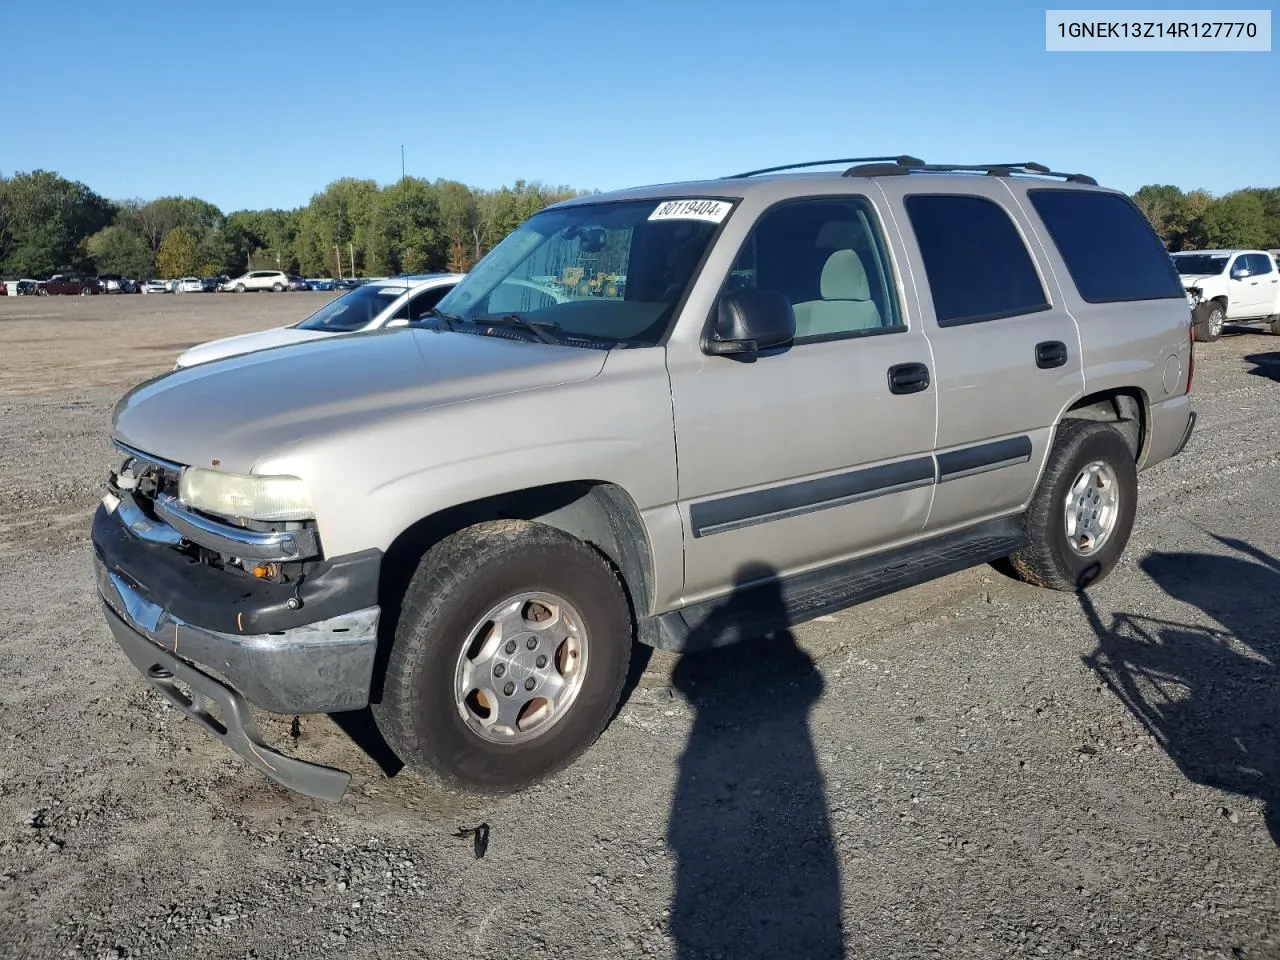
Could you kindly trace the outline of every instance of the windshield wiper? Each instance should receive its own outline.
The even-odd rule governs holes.
[[[542,342],[548,344],[561,344],[563,339],[559,332],[560,328],[558,324],[544,321],[532,321],[525,318],[516,313],[504,314],[506,315],[482,317],[472,321],[479,325],[501,326],[518,328],[526,331]]]
[[[451,332],[455,331],[454,323],[461,322],[463,318],[460,316],[442,311],[433,308],[421,316],[426,317],[435,317],[443,320],[445,327]]]

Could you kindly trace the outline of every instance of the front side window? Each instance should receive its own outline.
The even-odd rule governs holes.
[[[775,290],[788,296],[796,315],[796,344],[905,329],[893,287],[891,268],[874,209],[866,198],[850,196],[786,202],[765,212],[753,227],[725,281],[725,292],[748,288]]]
[[[330,301],[314,313],[295,326],[300,329],[334,332],[350,332],[363,329],[370,324],[405,292],[406,286],[398,284],[358,286],[342,296]]]
[[[548,209],[536,214],[491,250],[437,306],[445,322],[517,327],[537,326],[544,335],[571,343],[574,338],[642,346],[660,343],[719,226],[732,210],[731,200],[687,198],[572,205]]]
[[[920,250],[931,293],[937,324],[947,326],[993,320],[1048,310],[1049,305],[1038,273],[1020,233],[1004,209],[991,200],[976,196],[940,194],[907,195],[904,204]]]
[[[1127,197],[1102,191],[1065,188],[1028,190],[1028,196],[1059,252],[1082,299],[1091,303],[1123,302],[1160,299],[1184,299],[1185,292],[1167,250],[1139,208]]]
[[[396,311],[395,319],[420,320],[431,312],[452,287],[448,284],[443,286],[433,287],[416,294]]]
[[[1270,256],[1265,254],[1249,254],[1251,275],[1260,276],[1268,274],[1274,270]]]

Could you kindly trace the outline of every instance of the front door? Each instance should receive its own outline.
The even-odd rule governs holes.
[[[685,603],[725,594],[746,568],[765,568],[783,576],[919,536],[927,517],[935,478],[932,454],[936,416],[930,347],[916,320],[905,314],[880,212],[872,198],[850,193],[832,197],[784,201],[763,212],[749,232],[721,289],[751,287],[781,291],[792,301],[798,321],[795,344],[748,362],[689,351],[668,352],[675,418],[680,510],[686,541]]]

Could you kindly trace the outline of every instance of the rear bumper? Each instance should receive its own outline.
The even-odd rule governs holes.
[[[1197,421],[1197,415],[1195,411],[1192,411],[1189,418],[1182,438],[1172,455],[1176,457],[1183,451],[1190,439]]]
[[[1145,469],[1180,454],[1190,440],[1196,421],[1196,414],[1191,408],[1191,402],[1188,396],[1182,395],[1149,405],[1147,431],[1147,441],[1140,467]]]

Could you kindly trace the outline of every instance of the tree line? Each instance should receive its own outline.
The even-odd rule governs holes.
[[[163,197],[152,200],[108,201],[83,184],[42,169],[0,178],[0,278],[46,277],[54,273],[117,274],[136,278],[235,275],[249,269],[278,269],[310,276],[390,275],[408,272],[465,271],[529,216],[548,205],[585,192],[518,180],[513,186],[492,190],[475,189],[457,181],[406,177],[382,188],[373,180],[345,178],[333,182],[301,208],[223,212],[213,204],[197,197]]]
[[[248,269],[278,269],[310,276],[390,275],[404,272],[465,271],[528,216],[548,205],[585,191],[519,180],[511,187],[483,191],[456,181],[407,177],[384,187],[369,179],[345,178],[332,182],[301,208],[223,212],[215,205],[194,196],[111,201],[84,185],[43,169],[0,178],[0,278],[46,277],[54,273],[118,274],[137,278],[236,275]],[[1241,189],[1216,198],[1203,189],[1186,192],[1172,185],[1147,185],[1133,196],[1170,250],[1242,247],[1280,249],[1280,187]]]

